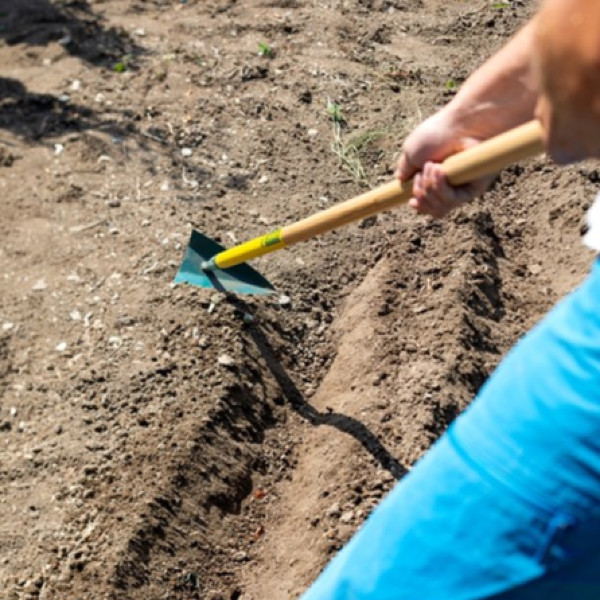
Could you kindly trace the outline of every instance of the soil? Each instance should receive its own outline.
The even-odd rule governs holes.
[[[270,297],[222,297],[214,292],[172,283],[193,227],[227,246],[293,221],[390,179],[404,136],[422,119],[449,100],[457,85],[532,14],[530,2],[443,2],[439,0],[94,0],[0,0],[0,592],[3,599],[180,599],[245,600],[297,598],[385,495],[469,402],[512,343],[584,277],[592,256],[580,243],[584,215],[600,179],[593,163],[559,169],[542,156],[502,172],[489,193],[441,223],[399,209],[256,261],[255,265],[279,290]],[[350,172],[332,149],[356,148],[364,173]],[[333,101],[341,107],[344,122],[337,127],[326,109]]]

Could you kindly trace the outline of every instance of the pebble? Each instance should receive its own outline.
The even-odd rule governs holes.
[[[2,326],[2,330],[5,331],[9,331],[13,329],[14,327],[14,323],[10,322],[4,322]]]
[[[18,411],[16,407],[11,407],[10,412],[11,417],[13,417],[13,418],[17,415]]]
[[[313,128],[312,128],[308,130],[307,133],[309,137],[316,137],[318,134],[318,130]]]
[[[239,551],[234,553],[232,557],[234,561],[239,562],[243,562],[248,560],[248,554],[243,551]]]
[[[286,307],[291,305],[291,299],[289,296],[281,294],[278,300],[279,305],[283,307]]]
[[[143,28],[138,28],[133,31],[134,36],[143,37],[147,34]]]
[[[181,151],[182,156],[187,157],[191,157],[193,153],[193,150],[190,148],[185,147],[187,148],[182,148]]]
[[[245,313],[243,317],[243,322],[246,324],[252,324],[254,321],[254,316],[248,313]]]
[[[81,81],[76,79],[71,84],[70,89],[73,91],[79,91],[81,87]]]
[[[67,349],[68,345],[67,343],[63,341],[64,342],[59,342],[56,347],[56,350],[59,352],[63,352]]]
[[[47,289],[48,285],[44,278],[40,278],[42,279],[37,280],[32,287],[33,292],[34,291],[42,291],[46,289]]]
[[[354,515],[353,511],[348,511],[344,513],[340,516],[340,521],[347,524],[354,520]]]
[[[82,320],[82,316],[81,312],[77,310],[74,310],[69,313],[69,315],[70,319],[74,321],[80,321]]]
[[[218,364],[227,368],[230,368],[235,366],[235,360],[231,357],[229,355],[223,354],[218,359]]]
[[[259,183],[262,184],[266,184],[269,180],[268,176],[266,175],[262,175],[259,180]]]
[[[108,338],[108,343],[111,348],[116,349],[120,348],[122,345],[122,340],[120,337],[116,336],[112,336]]]
[[[340,504],[337,501],[333,504],[327,509],[326,514],[329,516],[336,517],[341,515],[341,511]]]

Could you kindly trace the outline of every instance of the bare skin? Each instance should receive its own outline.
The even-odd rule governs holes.
[[[404,181],[414,176],[413,197],[408,204],[419,213],[439,218],[485,191],[492,179],[482,179],[466,186],[452,187],[447,183],[439,163],[447,156],[527,121],[537,116],[543,124],[547,150],[557,162],[564,163],[600,155],[600,3],[588,0],[546,0],[538,15],[507,44],[468,79],[455,97],[448,105],[418,126],[405,141],[397,172],[399,178]]]

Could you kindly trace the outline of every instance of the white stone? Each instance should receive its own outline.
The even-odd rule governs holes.
[[[289,296],[281,294],[278,301],[280,306],[285,307],[285,306],[289,306],[291,303],[291,299]]]
[[[41,279],[37,280],[32,287],[33,292],[34,291],[41,291],[45,290],[48,286],[47,281],[46,283],[45,279],[41,278]]]
[[[223,354],[218,359],[218,364],[225,367],[231,367],[235,366],[235,360],[231,357],[229,355]]]

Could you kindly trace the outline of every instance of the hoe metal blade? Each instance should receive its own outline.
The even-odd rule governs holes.
[[[257,295],[274,293],[275,289],[266,279],[255,270],[246,264],[238,265],[225,270],[217,269],[206,271],[202,269],[202,264],[224,250],[222,246],[204,235],[194,230],[187,248],[184,259],[174,281],[178,283],[184,282],[199,287],[215,289],[222,292],[228,292]]]

